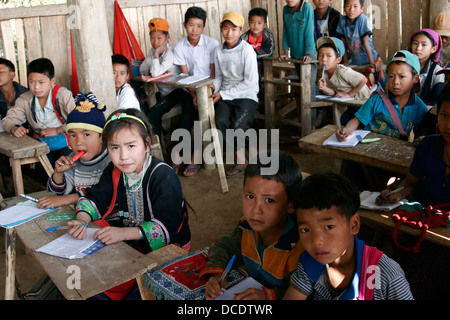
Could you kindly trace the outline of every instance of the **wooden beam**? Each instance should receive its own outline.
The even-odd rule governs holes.
[[[110,44],[106,19],[106,13],[104,1],[84,0],[70,0],[66,3],[68,7],[74,5],[79,9],[73,18],[76,22],[71,30],[72,34],[74,51],[77,68],[78,79],[80,90],[85,93],[92,92],[95,94],[99,101],[107,106],[107,116],[112,112],[117,109],[117,104],[111,59],[112,51]]]
[[[68,8],[66,4],[59,5],[50,5],[27,7],[18,7],[14,8],[0,9],[0,20],[19,19],[24,18],[43,17],[64,15],[68,15]]]

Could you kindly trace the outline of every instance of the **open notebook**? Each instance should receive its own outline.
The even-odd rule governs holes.
[[[41,209],[37,208],[37,203],[30,200],[19,203],[6,209],[0,211],[0,226],[6,228],[10,228],[18,226],[22,224],[38,217],[50,211],[54,210],[54,208],[48,209]]]
[[[253,278],[251,277],[247,277],[243,279],[243,280],[229,288],[225,290],[223,294],[217,297],[215,300],[232,300],[236,294],[240,293],[250,288],[258,289],[262,289],[263,285]]]
[[[335,134],[334,133],[327,139],[323,142],[324,147],[325,146],[344,147],[352,147],[356,146],[359,142],[361,140],[371,132],[367,130],[356,130],[347,136],[346,140],[341,142],[337,140],[337,138]]]
[[[99,230],[98,228],[87,228],[87,234],[86,238],[82,240],[74,239],[67,233],[45,245],[37,249],[36,248],[36,252],[40,252],[59,257],[70,259],[76,259],[81,258],[87,255],[91,255],[105,246],[107,246],[99,240],[94,240],[93,235],[94,237],[95,232]]]
[[[364,191],[360,194],[360,198],[361,202],[360,208],[364,209],[373,210],[378,210],[387,212],[391,211],[404,204],[408,202],[406,199],[404,199],[398,202],[394,203],[377,204],[376,202],[376,198],[378,197],[380,193],[378,192]]]

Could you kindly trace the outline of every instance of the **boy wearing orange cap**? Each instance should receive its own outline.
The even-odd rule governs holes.
[[[450,12],[441,12],[435,17],[433,29],[441,36],[443,45],[442,50],[441,62],[441,66],[450,67]]]

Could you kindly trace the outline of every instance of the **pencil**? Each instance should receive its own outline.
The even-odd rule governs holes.
[[[21,196],[36,203],[37,203],[40,201],[37,199],[24,194],[20,194],[20,196]]]
[[[406,189],[412,185],[408,184],[406,185],[405,185],[388,193],[385,195],[385,199],[386,198],[391,195],[399,192]]]

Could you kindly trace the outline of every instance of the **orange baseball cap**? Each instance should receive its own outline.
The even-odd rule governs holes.
[[[149,21],[148,26],[150,30],[150,32],[153,31],[164,31],[169,32],[169,24],[167,21],[167,20],[160,18],[154,18]]]

